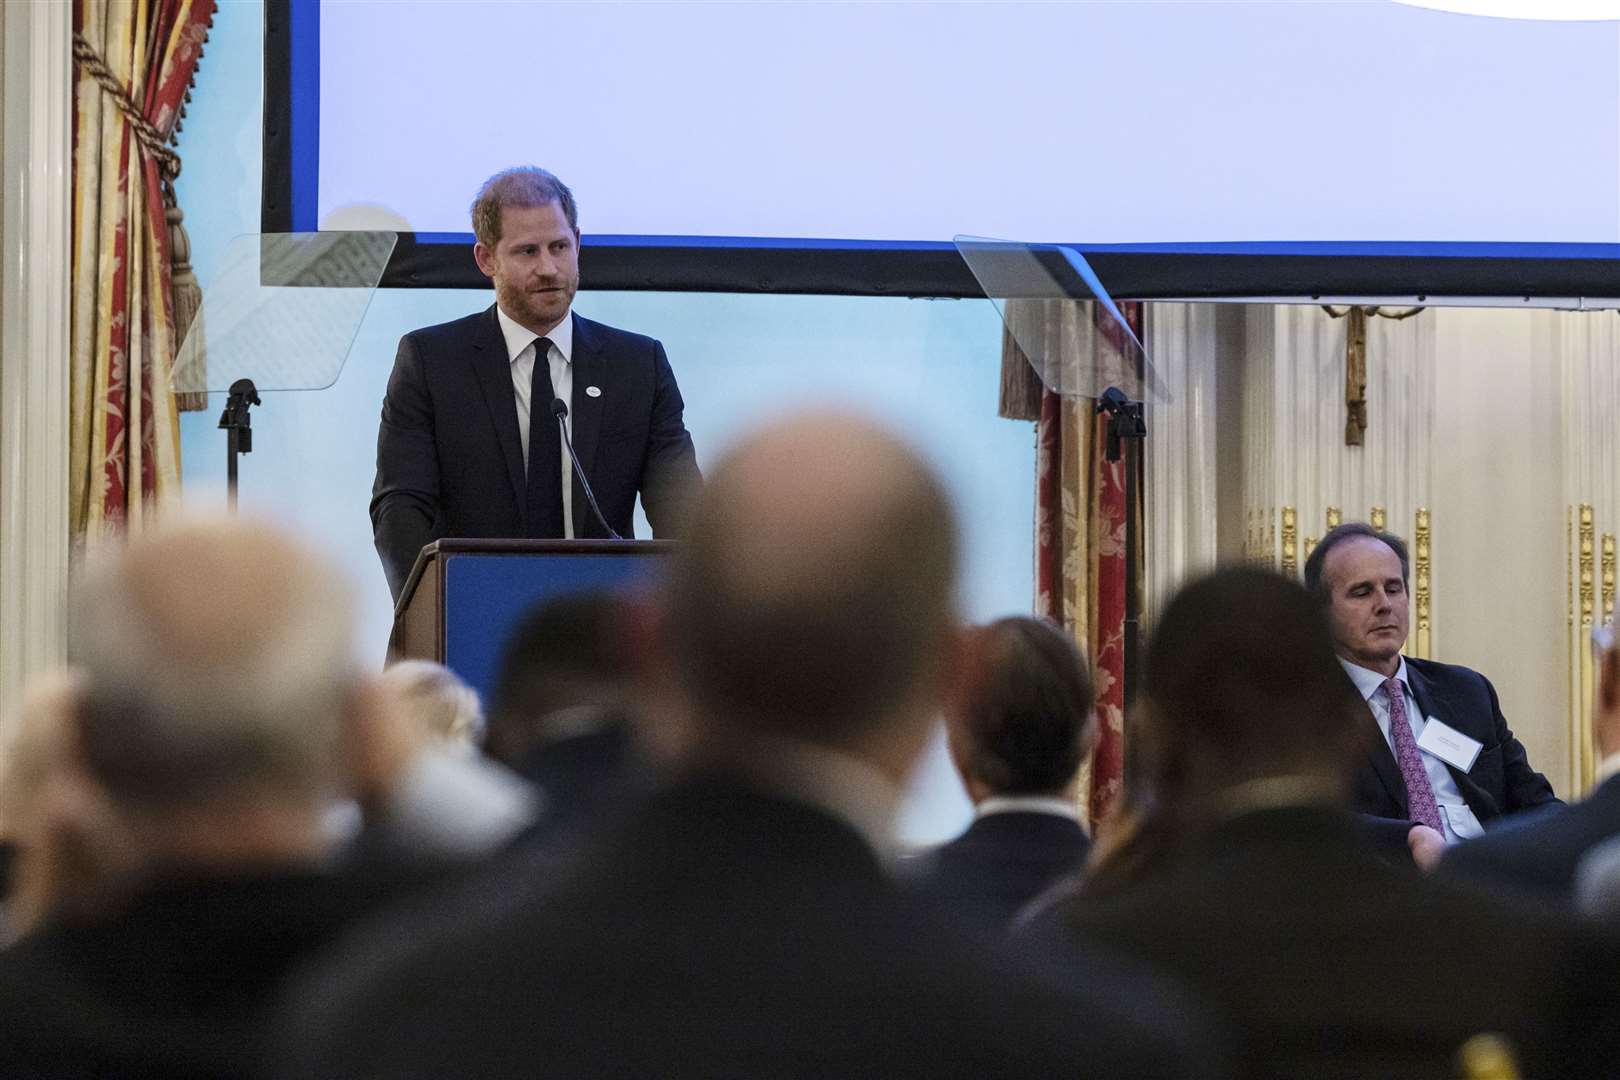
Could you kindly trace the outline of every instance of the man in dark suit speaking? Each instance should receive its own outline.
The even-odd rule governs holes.
[[[1401,656],[1409,625],[1408,558],[1402,540],[1354,521],[1329,530],[1305,563],[1305,584],[1326,607],[1339,660],[1367,707],[1362,713],[1364,754],[1354,781],[1354,808],[1365,814],[1411,826],[1408,836],[1414,856],[1423,861],[1438,854],[1439,845],[1480,835],[1487,823],[1506,814],[1557,801],[1548,780],[1529,765],[1525,749],[1508,728],[1492,684],[1481,674],[1464,667]]]
[[[569,188],[546,170],[519,166],[487,180],[472,207],[476,262],[495,285],[497,303],[483,312],[403,336],[384,400],[378,438],[377,470],[370,510],[376,546],[396,601],[422,545],[441,537],[583,538],[608,536],[595,520],[559,429],[565,425],[607,523],[619,535],[629,536],[637,491],[656,536],[676,532],[684,499],[700,478],[678,388],[661,342],[581,318],[569,311],[578,285],[579,234],[575,201]]]

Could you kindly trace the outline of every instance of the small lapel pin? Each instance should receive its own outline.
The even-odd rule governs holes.
[[[588,397],[595,398],[600,397],[602,392],[599,387],[594,385],[586,386],[586,393]]]

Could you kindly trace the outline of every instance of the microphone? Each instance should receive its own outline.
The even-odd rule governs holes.
[[[624,539],[607,522],[599,507],[587,477],[581,465],[571,441],[566,422],[568,411],[567,404],[559,398],[554,398],[551,404],[551,411],[556,418],[567,449],[591,510],[598,521],[611,539],[618,540]]]

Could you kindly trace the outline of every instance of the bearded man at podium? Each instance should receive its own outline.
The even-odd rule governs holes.
[[[441,537],[568,539],[632,535],[632,515],[638,491],[656,537],[675,533],[686,496],[701,480],[678,386],[660,341],[581,318],[570,309],[578,284],[579,233],[575,201],[568,187],[544,169],[520,166],[497,174],[485,182],[472,207],[476,262],[495,285],[496,303],[481,313],[411,332],[402,337],[382,408],[371,513],[375,543],[396,602],[422,546]],[[596,521],[567,447],[569,437],[606,523]]]

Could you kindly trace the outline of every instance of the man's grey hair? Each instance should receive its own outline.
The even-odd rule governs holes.
[[[352,598],[347,583],[315,555],[268,526],[239,520],[196,521],[143,536],[79,581],[71,623],[70,652],[85,676],[78,738],[86,764],[115,800],[138,806],[170,806],[249,789],[269,789],[302,796],[317,796],[336,779],[345,722],[356,684]]]

